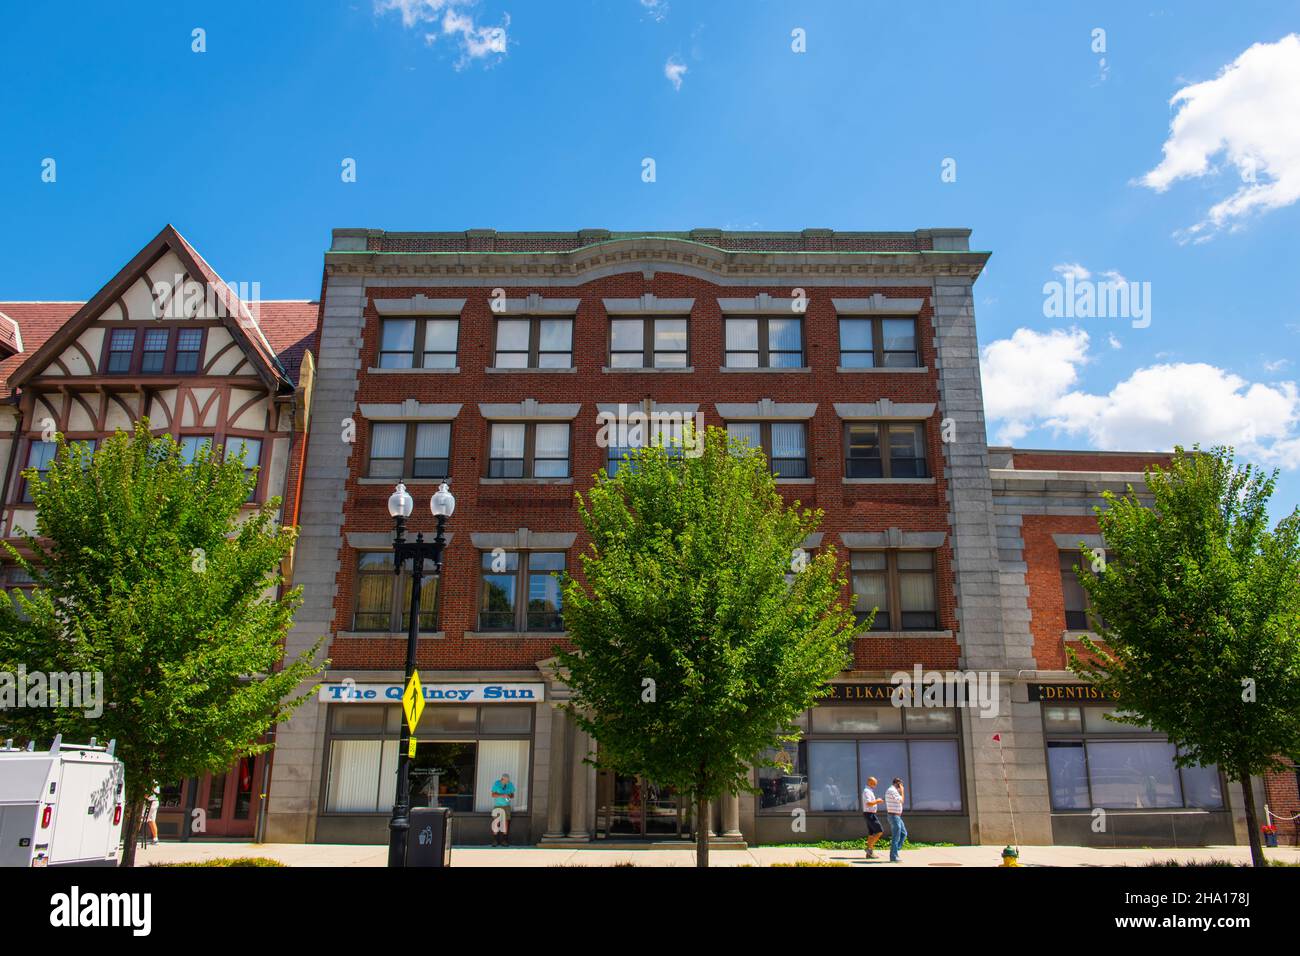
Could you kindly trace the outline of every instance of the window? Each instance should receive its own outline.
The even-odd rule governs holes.
[[[197,371],[199,363],[200,352],[203,339],[203,329],[178,329],[174,369],[176,373],[188,373]]]
[[[934,552],[891,550],[887,551],[855,551],[850,554],[851,583],[855,599],[855,611],[859,622],[863,621],[873,608],[877,609],[871,630],[877,631],[936,630],[938,626]]]
[[[811,728],[805,741],[785,745],[785,755],[775,757],[783,766],[759,769],[760,810],[772,809],[787,812],[790,805],[802,805],[815,812],[861,812],[861,794],[868,777],[877,777],[876,796],[881,798],[895,775],[905,780],[904,812],[961,812],[963,805],[956,710],[945,708],[824,705],[811,710]]]
[[[609,477],[614,477],[620,468],[625,465],[631,470],[636,468],[636,462],[631,460],[624,462],[623,458],[642,445],[635,445],[623,446],[609,445],[607,449],[607,459],[606,472]],[[685,454],[685,445],[680,434],[673,436],[664,434],[662,438],[662,446],[666,454],[671,458],[682,458]]]
[[[845,425],[845,474],[847,478],[878,478],[895,479],[928,477],[924,424],[917,423],[852,422]]]
[[[1086,574],[1095,574],[1082,552],[1062,551],[1059,556],[1066,622],[1066,630],[1091,630],[1093,626],[1092,617],[1095,616],[1100,626],[1104,628],[1105,622],[1098,615],[1093,615],[1091,601],[1074,568],[1077,564]]]
[[[725,368],[799,368],[803,366],[802,331],[802,320],[798,318],[760,317],[751,318],[725,318]]]
[[[843,318],[839,319],[840,345],[840,367],[845,368],[883,368],[916,367],[920,364],[916,340],[916,321],[909,318],[876,318]]]
[[[170,334],[167,329],[149,329],[144,331],[141,372],[145,374],[161,374],[164,370]]]
[[[135,343],[135,329],[112,329],[110,335],[110,340],[107,372],[111,374],[123,374],[130,373]]]
[[[50,465],[57,453],[58,447],[57,443],[38,440],[31,440],[29,446],[27,468],[36,470],[40,479],[44,480],[48,473]],[[67,441],[68,446],[81,446],[91,453],[96,449],[97,439],[72,439]],[[23,480],[23,502],[32,502],[30,482]]]
[[[569,476],[569,423],[493,423],[490,428],[488,478],[565,478]]]
[[[353,629],[357,631],[408,632],[410,624],[409,612],[413,582],[408,565],[404,565],[400,576],[394,573],[392,551],[364,552],[357,557],[356,596]],[[437,631],[437,577],[427,568],[421,579],[419,631],[424,632]]]
[[[182,460],[187,464],[192,464],[202,448],[207,445],[210,454],[212,436],[203,435],[180,436],[179,443]]]
[[[237,436],[227,436],[226,454],[228,458],[240,459],[241,453],[246,478],[252,480],[253,484],[249,492],[248,501],[254,501],[257,491],[257,470],[261,463],[262,439]]]
[[[566,369],[572,367],[572,319],[533,318],[501,319],[497,321],[497,338],[494,367],[505,369],[539,368],[546,369]]]
[[[451,422],[416,422],[404,423],[379,422],[372,425],[368,476],[373,477],[409,477],[417,479],[440,479],[449,476],[449,457]]]
[[[610,349],[610,367],[615,368],[685,368],[688,364],[687,318],[613,318],[611,322]]]
[[[400,369],[419,368],[455,368],[457,357],[459,318],[411,318],[407,319],[386,319],[381,323],[379,367]]]
[[[491,813],[491,785],[507,772],[515,786],[514,811],[528,812],[530,748],[533,707],[497,703],[480,706],[431,703],[424,711],[416,751],[410,767],[412,807],[444,806],[458,813]],[[403,720],[401,707],[366,704],[335,704],[329,708],[328,765],[325,807],[326,813],[390,814],[395,795],[400,726]]]
[[[561,552],[498,552],[482,552],[481,560],[482,578],[479,619],[479,629],[483,631],[563,631],[561,598],[558,573],[565,569],[565,554]],[[519,601],[519,594],[526,594],[526,601]]]
[[[805,422],[727,422],[728,437],[746,442],[752,447],[762,449],[767,456],[773,472],[779,477],[792,478],[808,477]]]
[[[1142,727],[1106,721],[1105,714],[1114,712],[1111,707],[1044,707],[1051,805],[1054,810],[1130,809],[1195,808],[1218,809],[1224,806],[1219,770],[1214,765],[1179,768],[1174,764],[1177,749],[1162,736]]]
[[[27,468],[36,470],[40,479],[44,480],[48,472],[50,464],[57,450],[57,443],[50,441],[32,440],[29,445]],[[25,480],[23,502],[32,502],[30,483]]]

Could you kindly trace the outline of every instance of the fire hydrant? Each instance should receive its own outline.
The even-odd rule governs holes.
[[[1002,867],[1019,867],[1018,859],[1019,855],[1017,847],[1006,846],[1002,852]]]

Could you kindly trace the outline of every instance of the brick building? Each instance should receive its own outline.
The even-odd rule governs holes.
[[[1129,481],[1152,456],[993,450],[986,445],[972,290],[989,254],[969,250],[968,230],[626,233],[389,232],[339,228],[326,255],[319,361],[295,580],[306,595],[288,646],[293,655],[326,631],[332,664],[320,693],[277,732],[266,840],[383,843],[393,799],[409,580],[393,573],[388,495],[402,478],[417,502],[409,530],[432,531],[428,500],[444,479],[458,498],[441,580],[424,585],[418,662],[428,699],[413,771],[413,801],[453,807],[459,841],[487,841],[491,782],[508,771],[518,787],[511,838],[534,843],[686,838],[697,824],[677,796],[648,781],[595,770],[581,761],[594,746],[559,707],[569,695],[552,657],[566,635],[552,572],[573,567],[586,543],[571,502],[619,452],[599,442],[601,417],[639,412],[697,416],[765,447],[785,497],[826,512],[807,549],[831,546],[851,565],[852,598],[861,610],[878,607],[875,630],[855,640],[852,667],[833,683],[833,695],[804,717],[805,739],[789,748],[788,767],[754,771],[758,795],[723,799],[706,822],[721,839],[772,842],[861,835],[857,795],[867,774],[908,779],[913,838],[960,842],[1200,842],[1241,839],[1240,802],[1213,768],[1178,771],[1161,737],[1113,732],[1098,701],[1065,668],[1065,644],[1087,620],[1061,562],[1097,532],[1089,510],[1102,490]],[[916,668],[997,678],[985,706],[890,706],[889,677]],[[1094,806],[1116,821],[1097,830]]]
[[[245,450],[245,464],[257,468],[257,487],[247,506],[253,509],[270,497],[281,497],[280,522],[295,525],[303,456],[318,302],[243,300],[174,228],[168,225],[87,302],[0,301],[0,538],[24,551],[18,529],[35,529],[35,514],[22,472],[30,467],[44,469],[54,454],[54,431],[72,442],[96,443],[147,416],[155,433],[171,434],[190,455],[204,443]],[[164,785],[159,820],[162,836],[178,833],[185,807],[205,809],[209,836],[252,837],[265,785],[266,757],[245,758],[225,773]],[[0,586],[23,588],[30,580],[0,551]]]

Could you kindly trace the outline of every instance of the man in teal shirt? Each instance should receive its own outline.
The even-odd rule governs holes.
[[[508,846],[508,834],[513,801],[515,793],[515,785],[511,782],[509,773],[502,773],[501,777],[494,783],[491,792],[494,807],[492,827],[494,834],[494,845]]]

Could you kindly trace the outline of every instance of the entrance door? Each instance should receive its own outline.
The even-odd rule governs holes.
[[[208,775],[198,778],[193,807],[204,812],[193,816],[195,826],[191,836],[200,839],[206,837],[252,837],[255,830],[265,755],[242,758],[224,773]],[[159,835],[171,839],[179,838],[183,830],[185,815],[190,804],[190,789],[192,781],[162,787],[159,816]],[[197,829],[199,820],[203,820],[203,830]]]
[[[598,776],[599,831],[602,837],[677,839],[689,838],[691,833],[689,810],[672,788],[658,785],[641,776],[617,774],[611,771],[601,771]]]

